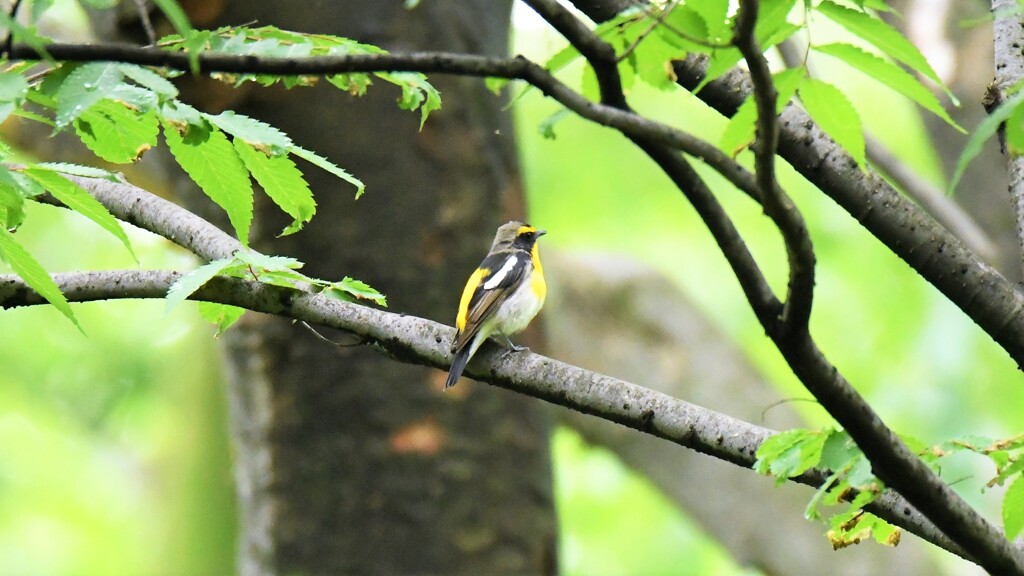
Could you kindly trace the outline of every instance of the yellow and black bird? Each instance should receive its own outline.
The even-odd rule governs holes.
[[[517,351],[525,349],[512,344],[508,336],[523,330],[542,308],[546,294],[546,285],[536,240],[547,232],[521,222],[511,221],[499,227],[488,254],[470,277],[464,289],[456,318],[457,333],[453,342],[454,359],[446,381],[445,389],[455,385],[469,361],[483,342],[492,335],[501,336],[512,350]]]

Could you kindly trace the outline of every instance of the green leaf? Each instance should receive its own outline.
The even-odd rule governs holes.
[[[541,135],[547,139],[555,139],[556,137],[554,130],[555,125],[562,120],[573,115],[567,108],[561,108],[540,122],[538,129]]]
[[[118,176],[110,171],[90,166],[61,162],[43,162],[34,164],[34,166],[60,173],[84,177],[105,179],[114,182],[120,182],[121,180]]]
[[[707,51],[702,47],[691,41],[690,38],[701,40],[709,35],[703,20],[697,12],[685,6],[680,6],[672,10],[665,22],[656,28],[654,34],[649,34],[637,44],[634,53],[637,74],[642,81],[660,90],[667,90],[676,88],[674,71],[671,65],[671,61],[683,58],[690,51]]]
[[[761,444],[757,451],[758,459],[755,463],[754,468],[758,473],[771,475],[781,480],[799,475],[817,464],[821,459],[823,447],[831,431],[818,432],[802,429],[795,429],[781,432],[771,437]]]
[[[1019,155],[1024,153],[1024,106],[1018,106],[1010,115],[1005,124],[1005,145],[1011,154]]]
[[[835,43],[814,47],[816,51],[837,58],[892,88],[941,118],[959,131],[966,133],[949,115],[934,94],[912,75],[893,63],[852,45],[841,43]]]
[[[203,114],[206,119],[225,132],[254,146],[261,148],[269,148],[282,151],[294,145],[292,141],[285,133],[266,123],[228,110],[217,115]]]
[[[81,331],[83,331],[67,300],[53,280],[45,270],[15,239],[13,235],[4,228],[0,228],[0,256],[11,268],[30,287],[56,308]]]
[[[358,179],[325,158],[320,156],[313,152],[293,144],[293,145],[287,148],[290,153],[340,178],[356,187],[356,200],[365,192],[365,185]]]
[[[34,0],[30,3],[31,13],[31,22],[36,23],[46,11],[53,6],[54,0]]]
[[[176,0],[153,0],[156,5],[164,14],[178,33],[184,36],[188,35],[193,29],[188,20],[187,16]]]
[[[353,299],[365,299],[370,300],[383,307],[387,307],[386,297],[381,293],[362,281],[356,280],[346,276],[345,278],[328,286],[325,292],[328,296],[347,301],[353,301]]]
[[[175,86],[167,79],[151,69],[140,66],[129,64],[120,64],[119,67],[121,72],[126,76],[143,87],[158,95],[163,99],[173,99],[177,97],[179,92]]]
[[[728,40],[731,36],[731,27],[728,16],[729,6],[729,0],[702,0],[700,1],[686,4],[686,7],[690,8],[699,14],[705,26],[707,34],[705,38],[713,42]]]
[[[237,137],[234,141],[234,146],[245,166],[270,198],[286,213],[293,218],[293,222],[278,235],[283,236],[299,231],[315,214],[316,204],[311,190],[292,160],[285,156],[269,156]]]
[[[719,142],[719,147],[725,152],[734,157],[755,140],[756,131],[757,109],[753,96],[749,95],[728,123]],[[781,71],[772,76],[778,94],[776,107],[777,113],[781,112],[795,93],[806,72],[804,68],[794,68]]]
[[[1008,539],[1013,540],[1021,531],[1024,526],[1024,477],[1018,477],[1009,487],[1004,496],[1002,511],[1005,532]]]
[[[97,102],[113,96],[115,88],[121,84],[123,80],[120,64],[104,62],[94,62],[79,65],[70,72],[61,84],[56,94],[56,114],[55,121],[58,128],[66,126],[84,113]]]
[[[829,0],[825,0],[816,7],[818,11],[855,35],[872,44],[890,57],[920,72],[941,86],[944,86],[942,81],[923,55],[911,42],[896,30],[880,19],[863,12],[844,7]],[[947,88],[947,94],[952,95]],[[958,104],[954,98],[954,105]]]
[[[957,162],[957,166],[951,179],[948,189],[951,193],[955,189],[967,166],[981,151],[984,144],[989,138],[995,134],[999,126],[1009,118],[1024,100],[1024,89],[1014,93],[983,119],[971,135]]]
[[[47,169],[36,167],[26,169],[24,173],[40,184],[55,197],[71,209],[91,220],[120,240],[138,264],[138,259],[134,252],[127,236],[117,219],[97,200],[76,184],[57,173]]]
[[[401,109],[413,111],[420,108],[421,114],[420,128],[421,129],[430,113],[441,108],[441,100],[440,93],[428,82],[423,74],[416,72],[390,72],[375,74],[379,77],[398,86],[403,90],[398,102]]]
[[[248,172],[234,148],[222,131],[208,124],[200,125],[189,124],[183,134],[166,120],[163,124],[165,138],[168,146],[178,163],[210,198],[225,210],[240,242],[248,246],[248,236],[253,214],[253,192]]]
[[[28,90],[28,84],[24,77],[20,74],[11,72],[0,72],[0,122],[2,122],[12,113],[21,106],[25,99],[26,94]]]
[[[217,331],[214,337],[219,337],[245,313],[246,309],[230,305],[200,301],[198,307],[201,317],[217,326]]]
[[[823,81],[808,77],[803,80],[799,88],[800,98],[812,119],[856,160],[862,169],[866,168],[865,145],[859,114],[842,92],[834,86]]]
[[[237,260],[233,258],[225,258],[209,262],[182,276],[173,282],[168,291],[166,298],[167,302],[165,312],[169,312],[185,300],[210,280],[228,268],[237,264]]]
[[[75,132],[86,146],[99,157],[109,162],[122,164],[134,162],[144,153],[156,145],[159,130],[156,112],[152,110],[142,113],[138,113],[116,102],[109,100],[103,100],[96,103],[74,121]]]
[[[0,218],[0,226],[7,230],[13,230],[19,227],[23,222],[25,217],[24,204],[25,206],[24,197],[17,187],[9,185],[3,178],[0,178]],[[5,168],[0,167],[0,171],[6,172]],[[13,178],[8,180],[13,183]]]

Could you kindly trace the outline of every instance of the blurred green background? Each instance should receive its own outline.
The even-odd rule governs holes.
[[[89,337],[84,337],[57,313],[41,307],[1,312],[0,346],[0,554],[2,574],[74,575],[122,573],[126,565],[139,574],[225,574],[233,572],[236,523],[225,405],[213,332],[187,304],[166,315],[161,302],[117,302],[75,306]],[[930,443],[968,432],[1006,437],[1019,431],[1022,407],[1010,401],[1022,378],[1010,360],[969,320],[830,201],[786,168],[782,180],[808,219],[817,250],[820,273],[812,328],[823,349],[894,428]],[[664,273],[753,359],[754,364],[778,386],[781,398],[809,397],[765,339],[724,260],[696,215],[651,162],[615,133],[569,117],[555,126],[556,139],[543,139],[536,126],[559,108],[534,92],[514,106],[532,222],[553,232],[544,241],[550,248],[614,251],[648,262]],[[553,439],[563,573],[575,575],[630,574],[745,574],[719,548],[658,492],[605,451],[590,447],[571,431],[559,430]],[[129,267],[134,265],[117,241],[82,220],[52,208],[36,206],[18,236],[51,271]],[[925,142],[920,120],[906,101],[844,69],[825,76],[843,87],[866,117],[868,127],[923,175],[941,183],[940,164]],[[704,170],[777,288],[785,286],[785,263],[780,238],[755,205]],[[714,139],[726,122],[692,96],[634,87],[629,95],[635,106],[666,122]],[[964,459],[947,467],[947,477],[969,479],[957,485],[963,494],[995,516],[998,493],[979,491],[991,470],[980,461]],[[187,255],[144,232],[131,234],[144,268],[185,268],[194,264]],[[560,47],[553,37],[522,19],[516,50],[538,58]],[[794,404],[813,425],[827,423],[826,415],[811,402]],[[579,77],[579,68],[565,71],[567,82]]]

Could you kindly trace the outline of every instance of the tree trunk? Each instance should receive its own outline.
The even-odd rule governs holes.
[[[552,574],[556,572],[556,523],[553,508],[546,409],[535,401],[467,381],[443,394],[443,372],[394,362],[362,346],[329,345],[300,326],[275,318],[250,315],[228,339],[230,395],[242,521],[239,571],[244,574]],[[497,225],[523,213],[523,200],[509,116],[480,80],[433,77],[445,104],[419,132],[419,114],[398,110],[395,90],[380,80],[360,99],[331,88],[227,91],[203,81],[184,99],[213,107],[229,107],[282,128],[299,144],[333,160],[366,182],[367,195],[355,202],[352,187],[310,166],[306,174],[319,202],[318,214],[303,232],[279,240],[272,237],[288,223],[275,208],[258,205],[253,245],[263,252],[294,256],[307,263],[305,272],[323,278],[356,277],[387,293],[390,309],[451,323],[465,278],[484,255]],[[398,2],[365,1],[288,3],[264,0],[229,3],[220,14],[191,13],[199,27],[252,22],[305,32],[336,34],[391,49],[465,51],[498,55],[507,51],[510,1],[427,2],[411,11]],[[345,343],[346,334],[327,333],[328,338]]]

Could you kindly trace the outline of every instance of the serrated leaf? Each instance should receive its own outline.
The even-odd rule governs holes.
[[[689,3],[686,6],[697,12],[700,16],[707,30],[707,34],[706,39],[715,42],[731,38],[731,28],[728,16],[729,6],[729,0],[702,0],[697,2]]]
[[[955,189],[967,166],[981,151],[984,144],[989,138],[995,134],[1000,124],[1006,121],[1024,101],[1024,89],[1012,94],[1001,104],[981,121],[971,135],[963,151],[958,159],[956,167],[948,188],[951,193]]]
[[[365,192],[365,185],[358,179],[325,158],[320,156],[313,152],[293,144],[287,150],[292,154],[334,175],[351,184],[357,188],[356,195],[356,200]]]
[[[59,173],[91,178],[96,178],[105,179],[114,182],[119,182],[120,180],[117,175],[107,170],[90,166],[61,162],[44,162],[34,164],[34,166],[47,169]]]
[[[23,281],[30,287],[44,298],[67,318],[82,332],[82,329],[67,300],[54,281],[38,261],[34,259],[28,251],[16,241],[13,235],[4,228],[0,228],[0,256]]]
[[[844,7],[829,0],[825,0],[816,7],[818,11],[855,35],[875,46],[888,56],[920,72],[941,86],[945,85],[917,47],[895,29],[880,19],[863,12]],[[946,92],[952,96],[947,88]]]
[[[285,150],[292,146],[293,142],[285,133],[266,123],[228,110],[217,115],[204,114],[203,116],[214,125],[235,138],[243,140],[248,143],[262,148],[267,147],[281,150]]]
[[[126,76],[143,87],[158,95],[163,99],[172,99],[178,96],[178,89],[168,80],[159,74],[150,69],[140,66],[129,64],[119,64],[120,71]]]
[[[123,77],[119,64],[104,62],[92,62],[78,66],[70,72],[61,84],[56,94],[56,114],[55,121],[58,129],[68,125],[98,102],[112,96],[116,87],[122,83]]]
[[[178,163],[210,198],[225,210],[240,242],[248,246],[248,236],[253,214],[253,192],[248,172],[231,143],[219,129],[209,125],[188,125],[184,134],[167,122],[163,122],[164,134],[168,146]]]
[[[812,119],[830,136],[852,156],[862,169],[866,169],[865,144],[859,114],[843,93],[836,87],[823,81],[807,77],[801,83],[799,89],[800,99]]]
[[[104,100],[97,103],[75,120],[74,125],[76,133],[85,145],[100,158],[113,163],[134,163],[144,153],[156,145],[158,133],[158,119],[154,110],[138,113],[116,102]]]
[[[383,307],[387,307],[386,297],[381,293],[364,282],[346,276],[345,278],[328,286],[324,293],[330,296],[344,300],[351,301],[353,298],[370,300]]]
[[[1009,487],[1004,496],[1002,511],[1003,521],[1007,539],[1013,540],[1024,528],[1024,477],[1018,477]]]
[[[15,188],[5,183],[0,182],[0,208],[2,208],[2,212],[0,212],[0,224],[4,229],[11,230],[18,228],[23,222],[25,217],[24,204],[25,206],[24,196]]]
[[[232,325],[244,315],[247,309],[229,305],[202,301],[198,303],[198,307],[201,317],[217,326],[217,330],[215,338],[221,335]]]
[[[225,258],[209,262],[182,276],[173,282],[168,291],[166,298],[167,302],[164,312],[169,312],[178,305],[183,302],[211,279],[237,263],[236,258]]]
[[[897,91],[933,113],[961,132],[967,132],[953,120],[942,106],[937,97],[912,75],[893,63],[852,45],[841,43],[813,47],[815,51],[837,58]]]
[[[263,189],[276,205],[294,219],[278,236],[284,236],[301,230],[305,223],[309,222],[316,210],[316,204],[311,190],[292,160],[286,156],[269,156],[240,139],[235,138],[234,146],[245,166]]]
[[[26,94],[28,90],[28,84],[24,77],[20,74],[11,72],[2,72],[0,75],[0,122],[2,122],[12,113],[21,106],[25,99]]]
[[[69,208],[91,220],[120,240],[137,264],[138,259],[134,252],[127,236],[117,219],[97,200],[79,186],[55,172],[37,167],[25,169],[24,173],[40,184],[49,192]]]
[[[237,261],[257,270],[270,271],[281,271],[302,269],[303,262],[291,257],[268,255],[252,250],[245,250],[237,252],[235,256]]]

